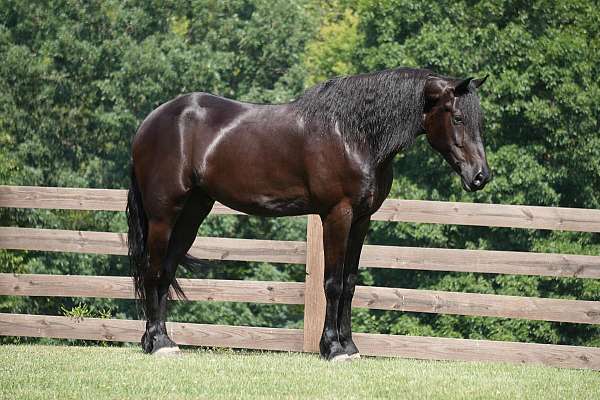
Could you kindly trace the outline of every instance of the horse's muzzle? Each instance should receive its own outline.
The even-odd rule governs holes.
[[[487,183],[491,180],[491,175],[488,169],[484,167],[484,169],[479,170],[469,182],[466,182],[463,178],[463,186],[466,191],[471,192],[477,191],[483,189]]]

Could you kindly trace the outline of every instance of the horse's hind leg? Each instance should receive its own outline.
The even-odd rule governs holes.
[[[163,288],[166,282],[166,278],[163,269],[164,262],[167,254],[169,241],[173,225],[173,220],[153,218],[148,221],[148,236],[147,243],[149,251],[149,268],[144,274],[143,284],[144,298],[144,308],[147,320],[146,326],[146,330],[142,338],[142,346],[145,352],[149,353],[153,352],[162,347],[175,347],[175,344],[169,340],[166,331],[166,327],[160,323],[159,308],[159,288]]]
[[[142,339],[142,346],[145,352],[156,354],[163,354],[174,353],[178,351],[176,344],[169,338],[166,328],[167,301],[169,296],[169,288],[174,282],[177,267],[193,243],[199,226],[210,211],[214,201],[198,190],[193,190],[185,201],[184,206],[171,224],[163,220],[153,219],[149,220],[148,243],[150,258],[150,267],[147,275],[144,280],[146,299],[147,324],[145,333]]]

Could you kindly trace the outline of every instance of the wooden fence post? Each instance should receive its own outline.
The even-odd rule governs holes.
[[[303,348],[305,352],[319,352],[319,343],[323,327],[325,316],[325,298],[323,285],[324,265],[323,232],[321,220],[318,215],[309,215],[307,223],[307,242],[306,265],[305,292],[304,323],[304,344]]]

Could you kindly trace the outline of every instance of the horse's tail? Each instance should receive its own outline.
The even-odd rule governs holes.
[[[133,278],[136,297],[143,301],[145,297],[144,288],[144,277],[149,261],[149,254],[147,246],[148,226],[147,217],[143,207],[142,198],[133,167],[132,166],[131,171],[130,188],[128,194],[126,213],[128,225],[128,252],[130,267],[130,274]]]

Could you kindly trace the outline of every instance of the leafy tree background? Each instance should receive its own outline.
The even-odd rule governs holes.
[[[284,1],[277,0],[99,1],[88,2],[69,0],[30,2],[0,0],[0,184],[110,188],[128,188],[129,145],[139,123],[153,108],[183,92],[204,91],[255,102],[287,102],[307,87],[329,77],[403,66],[424,67],[455,77],[491,75],[481,90],[488,158],[495,177],[482,193],[466,194],[450,170],[422,139],[395,160],[396,177],[390,197],[400,198],[592,208],[600,208],[600,83],[600,12],[594,1],[529,1],[505,0],[421,2],[412,0]],[[588,325],[477,317],[360,310],[355,310],[354,327],[358,331],[600,346],[600,328]],[[600,235],[536,230],[374,222],[367,241],[378,244],[432,247],[528,251],[599,255]],[[361,284],[483,293],[590,300],[600,300],[600,281],[587,279],[369,269],[361,272]],[[186,302],[171,305],[171,320],[263,326],[302,326],[302,307],[246,304]],[[128,267],[125,257],[35,252],[1,251],[1,272],[112,275],[127,275]],[[126,226],[122,213],[43,210],[0,209],[0,225],[123,232]],[[305,239],[305,218],[209,217],[199,234],[210,236],[295,240]],[[81,303],[91,313],[136,318],[134,302],[99,299],[1,297],[0,312],[59,314]],[[244,279],[304,281],[304,266],[225,262],[192,276]]]

